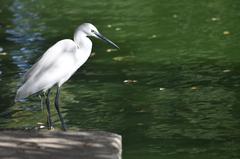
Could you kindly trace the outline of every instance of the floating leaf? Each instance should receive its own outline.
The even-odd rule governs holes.
[[[178,16],[179,15],[175,14],[174,13],[173,18],[178,18]]]
[[[232,71],[227,69],[222,71],[225,73],[231,72]]]
[[[221,18],[213,17],[210,19],[213,21],[219,21],[220,19]]]
[[[138,126],[143,126],[145,124],[141,123],[137,123]]]
[[[121,61],[125,58],[123,57],[117,56],[119,57],[114,57],[113,60],[117,61]]]
[[[229,35],[231,33],[228,31],[224,31],[223,34],[225,35]]]
[[[131,80],[129,79],[127,80],[122,81],[127,84],[131,84],[139,82],[136,80]]]
[[[122,29],[118,27],[114,29],[117,31],[120,31]]]
[[[191,90],[197,90],[199,88],[197,86],[193,86],[192,85]]]
[[[114,57],[113,60],[116,61],[126,61],[130,60],[136,56],[116,56],[118,57]]]
[[[117,49],[107,49],[106,52],[112,52],[117,51]]]
[[[157,35],[153,34],[153,35],[149,37],[149,39],[153,39],[157,37]]]

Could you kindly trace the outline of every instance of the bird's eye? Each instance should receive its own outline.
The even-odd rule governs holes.
[[[95,30],[91,30],[92,34],[94,31]]]

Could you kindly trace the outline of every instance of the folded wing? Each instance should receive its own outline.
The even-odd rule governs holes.
[[[20,99],[28,97],[30,95],[49,88],[56,84],[60,79],[64,78],[68,78],[69,74],[67,73],[71,70],[68,70],[73,67],[74,63],[74,58],[73,54],[75,54],[77,50],[77,46],[76,45],[73,41],[69,39],[65,39],[58,42],[48,49],[43,55],[26,73],[23,78],[24,84],[18,89],[16,97],[16,100],[20,100]]]

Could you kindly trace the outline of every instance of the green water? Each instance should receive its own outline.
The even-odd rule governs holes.
[[[61,109],[69,129],[89,129],[109,131],[123,135],[123,159],[130,159],[229,159],[240,158],[240,57],[239,53],[240,47],[240,1],[234,0],[173,0],[169,1],[159,0],[129,0],[125,1],[95,0],[89,1],[77,0],[53,1],[45,0],[10,0],[6,1],[0,0],[0,46],[3,50],[0,55],[0,128],[32,128],[39,127],[38,123],[46,123],[46,112],[41,110],[39,98],[35,95],[23,103],[14,104],[14,97],[24,72],[40,57],[45,50],[59,40],[66,38],[72,38],[74,30],[78,25],[84,22],[92,22],[107,37],[120,46],[120,51],[110,50],[109,46],[93,38],[95,56],[91,57],[88,61],[62,88]],[[61,127],[55,112],[54,119],[56,127]],[[127,84],[123,80],[137,80]]]

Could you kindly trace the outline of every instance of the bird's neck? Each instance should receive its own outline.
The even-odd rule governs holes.
[[[74,41],[78,47],[77,51],[76,52],[75,56],[78,61],[77,65],[75,66],[78,68],[85,63],[90,56],[92,48],[92,43],[90,39],[86,36],[87,35],[81,32],[76,32],[74,35]]]
[[[88,46],[93,44],[92,43],[91,41],[84,32],[80,31],[79,31],[75,33],[74,36],[74,42],[80,47],[90,47]]]
[[[92,41],[87,37],[85,33],[81,32],[80,33],[79,31],[74,34],[74,41],[77,45],[78,46],[78,50],[76,56],[80,59],[81,62],[85,62],[89,57],[91,53],[92,47]]]

